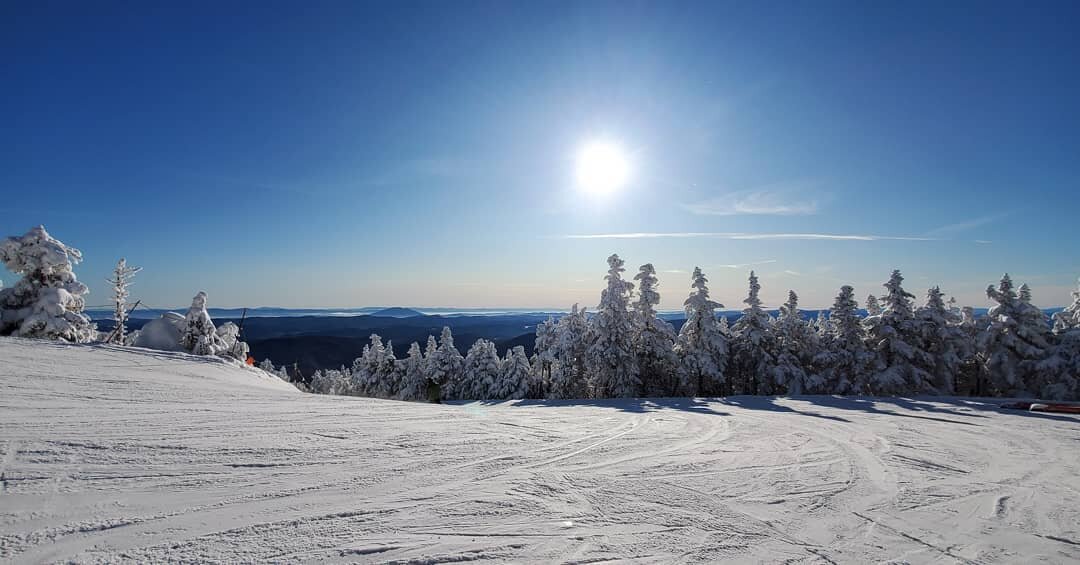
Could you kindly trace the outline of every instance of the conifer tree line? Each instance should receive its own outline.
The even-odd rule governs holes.
[[[711,298],[705,273],[695,267],[684,304],[686,319],[678,331],[658,316],[659,282],[652,264],[642,265],[632,281],[626,279],[624,260],[612,254],[596,313],[590,314],[575,304],[569,313],[537,325],[534,355],[529,359],[521,346],[499,355],[493,342],[478,339],[462,356],[448,327],[438,339],[430,335],[424,348],[413,342],[404,359],[397,359],[391,346],[375,334],[351,367],[317,372],[309,385],[313,392],[414,400],[551,399],[689,396],[834,394],[849,395],[918,395],[1017,396],[1064,400],[1080,397],[1080,290],[1074,291],[1071,304],[1050,318],[1035,305],[1028,285],[1016,286],[1007,274],[986,292],[995,305],[983,316],[970,307],[959,308],[936,287],[929,288],[921,301],[903,287],[902,273],[893,270],[880,297],[868,295],[863,317],[853,287],[842,286],[829,311],[805,321],[793,290],[774,318],[762,305],[759,278],[751,270],[742,315],[732,325],[716,311],[724,306]],[[0,239],[0,260],[6,269],[23,277],[11,288],[0,287],[0,334],[81,343],[99,341],[247,360],[250,355],[235,323],[215,326],[208,313],[206,293],[198,292],[185,316],[169,313],[129,334],[124,326],[130,309],[128,286],[139,269],[120,259],[112,275],[115,331],[102,334],[84,313],[87,288],[73,273],[83,255],[36,226],[24,235]],[[265,360],[262,367],[286,379],[289,374]]]
[[[612,254],[597,311],[590,315],[576,305],[559,319],[550,318],[536,327],[535,353],[530,360],[519,345],[500,358],[492,342],[480,339],[461,356],[448,327],[437,340],[430,335],[425,349],[413,342],[405,359],[396,359],[391,347],[375,334],[351,367],[317,372],[310,384],[312,392],[420,400],[494,400],[532,398],[558,399],[693,396],[833,394],[845,395],[948,395],[1037,397],[1055,400],[1077,399],[1080,389],[1080,290],[1073,292],[1073,303],[1050,319],[1034,304],[1027,284],[1016,288],[1007,273],[986,295],[996,303],[985,315],[977,316],[971,307],[960,308],[937,287],[928,288],[922,302],[904,288],[901,272],[893,270],[880,297],[869,295],[865,300],[867,316],[862,316],[853,286],[842,285],[829,312],[807,321],[799,310],[797,293],[791,291],[775,317],[763,308],[759,278],[751,270],[742,315],[731,326],[716,311],[724,306],[710,297],[707,277],[695,267],[685,305],[686,321],[678,331],[657,315],[659,282],[652,264],[641,265],[633,283],[626,279],[623,259]]]

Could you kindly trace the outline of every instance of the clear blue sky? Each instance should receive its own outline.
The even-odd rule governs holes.
[[[741,307],[748,269],[758,269],[767,305],[776,306],[793,287],[808,307],[828,305],[842,283],[854,284],[859,295],[879,293],[892,268],[901,268],[919,299],[931,283],[977,307],[987,304],[982,290],[1007,270],[1033,286],[1038,304],[1065,304],[1080,272],[1080,70],[1080,2],[430,2],[109,2],[7,1],[0,8],[0,235],[20,234],[39,223],[87,256],[77,272],[92,287],[91,305],[108,301],[103,280],[119,256],[144,267],[133,293],[154,306],[183,306],[198,289],[208,291],[212,306],[356,306],[369,305],[557,307],[598,302],[607,255],[617,251],[634,271],[643,261],[657,264],[665,308],[681,305],[693,266],[702,265],[714,283],[714,295],[731,308]],[[621,147],[632,169],[627,185],[605,197],[587,195],[575,183],[575,155],[597,138]],[[664,234],[660,237],[572,238],[567,235]],[[820,235],[875,236],[857,240],[821,239]]]

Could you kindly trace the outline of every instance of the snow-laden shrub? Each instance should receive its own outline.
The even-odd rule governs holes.
[[[0,335],[63,340],[77,343],[93,341],[97,335],[96,327],[83,312],[85,305],[84,296],[89,289],[77,279],[72,266],[82,260],[81,252],[50,236],[43,226],[37,226],[21,237],[13,236],[0,241],[0,259],[8,270],[23,277],[13,287],[0,289]]]
[[[219,328],[215,326],[207,310],[207,293],[200,291],[193,299],[191,306],[180,324],[178,343],[179,349],[198,355],[216,355],[246,361],[249,353],[249,345],[239,339],[239,327],[229,321]],[[163,325],[156,329],[162,334],[172,333]],[[164,342],[165,335],[160,335]]]

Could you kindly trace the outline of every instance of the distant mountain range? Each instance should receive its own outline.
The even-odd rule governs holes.
[[[408,318],[425,316],[425,314],[414,309],[398,307],[390,307],[373,312],[369,315],[376,316],[398,318]]]

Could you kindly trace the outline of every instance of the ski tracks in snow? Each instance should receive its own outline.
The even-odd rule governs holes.
[[[18,361],[0,367],[0,559],[21,563],[60,561],[93,562],[207,561],[214,562],[449,562],[477,560],[594,563],[609,561],[866,563],[871,562],[1065,563],[1080,560],[1080,461],[1075,455],[1080,435],[1080,420],[1000,412],[979,403],[834,398],[482,403],[443,406],[293,394],[267,387],[244,387],[245,370],[169,356],[148,356],[111,348],[52,348],[43,356],[28,341],[0,339],[0,356]]]

